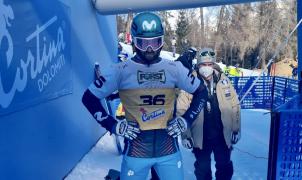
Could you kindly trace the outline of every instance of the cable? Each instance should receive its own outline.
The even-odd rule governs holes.
[[[244,151],[236,147],[233,147],[233,149],[235,149],[239,151],[240,152],[247,154],[252,157],[258,159],[263,159],[268,160],[268,157],[258,156],[255,155],[247,151]]]
[[[277,36],[278,36],[277,34],[281,32],[282,28],[282,27],[281,25],[278,29],[278,30],[272,37],[272,39],[271,39],[266,47],[264,47],[264,51],[266,51],[270,48],[268,47],[271,47],[273,41],[275,41]],[[249,73],[251,74],[248,76],[250,76],[254,73],[256,68],[257,68],[261,61],[261,59],[258,54],[258,60],[256,64],[252,70],[253,71]],[[246,86],[246,85],[244,86],[243,87],[238,95],[238,97],[240,97],[242,93]],[[275,76],[275,69],[274,67],[273,76]],[[264,70],[266,71],[265,67]],[[260,76],[262,73],[261,71]],[[275,26],[274,28],[276,28]],[[268,30],[267,31],[268,33]]]
[[[274,60],[280,52],[287,44],[289,40],[293,34],[295,32],[302,22],[302,19],[300,19],[300,20],[295,27],[291,32],[286,38],[284,42],[279,45],[274,54],[272,58],[271,58],[266,66],[266,68],[265,67],[254,81],[250,87],[245,94],[244,94],[239,103],[240,104],[258,81],[263,73],[264,73],[265,69],[266,69],[274,62]]]
[[[260,57],[257,63],[253,69],[249,76],[251,76],[255,70],[254,70],[257,66],[258,68],[258,66],[260,62],[261,58]],[[240,97],[247,84],[245,84],[242,88],[240,92],[238,93],[238,97]],[[258,55],[258,57],[259,57],[259,56]]]

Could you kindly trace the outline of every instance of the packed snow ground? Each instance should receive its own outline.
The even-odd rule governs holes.
[[[242,110],[241,114],[242,116],[242,129],[241,140],[234,147],[232,154],[232,158],[234,166],[234,171],[233,180],[265,180],[267,175],[268,154],[269,148],[270,118],[270,114],[263,110]],[[96,145],[82,160],[67,177],[66,180],[99,180],[104,178],[107,174],[109,169],[113,169],[120,170],[120,167],[122,156],[118,156],[114,138],[107,133],[99,141]],[[195,180],[193,164],[194,162],[194,157],[190,150],[184,148],[180,145],[184,163],[185,180]],[[212,163],[213,174],[216,164]]]

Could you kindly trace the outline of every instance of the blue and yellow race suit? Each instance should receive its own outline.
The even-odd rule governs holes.
[[[136,158],[158,158],[172,156],[179,151],[177,139],[169,136],[166,130],[167,122],[173,118],[174,107],[176,96],[175,88],[180,88],[194,95],[191,106],[183,116],[190,125],[197,116],[200,111],[203,107],[207,93],[203,85],[198,78],[196,78],[179,62],[175,62],[163,59],[154,64],[146,65],[138,63],[131,59],[127,61],[114,65],[109,69],[102,73],[102,77],[91,84],[84,94],[82,101],[93,116],[97,112],[102,112],[102,117],[107,117],[106,113],[99,102],[99,100],[108,96],[117,89],[124,107],[126,120],[132,124],[137,124],[141,131],[136,139],[131,141],[127,140],[125,142],[124,154],[127,158],[131,157]],[[116,122],[112,117],[98,122],[109,131],[112,132]]]

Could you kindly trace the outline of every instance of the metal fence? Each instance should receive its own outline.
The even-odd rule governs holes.
[[[274,109],[279,106],[290,100],[294,96],[298,94],[298,82],[297,80],[280,77],[268,76],[262,76],[259,80],[247,95],[241,103],[241,109]],[[253,77],[230,77],[236,91],[239,96],[240,101],[244,95],[250,87],[257,77],[251,76]]]

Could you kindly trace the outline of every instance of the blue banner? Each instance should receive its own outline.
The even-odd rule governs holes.
[[[285,87],[286,91],[285,95],[284,99],[285,97],[285,102],[287,102],[294,96],[298,94],[299,84],[298,86],[298,81],[293,79],[287,79],[287,86]]]
[[[69,10],[65,5],[60,2],[55,0],[49,1],[34,0],[30,1],[22,0],[16,1],[0,0],[0,115],[6,114],[29,106],[35,104],[59,97],[66,94],[72,93],[71,62],[70,47],[70,35]]]
[[[293,79],[289,79],[281,77],[275,77],[274,82],[274,86],[273,90],[274,94],[273,99],[273,108],[276,108],[283,104],[287,102],[293,97],[298,94],[298,81]]]
[[[271,88],[272,90],[272,77],[266,76],[262,76],[258,81],[253,87],[249,93],[248,93],[244,99],[241,104],[241,108],[244,109],[269,109],[271,105],[271,101],[272,93]],[[241,100],[244,95],[251,86],[256,79],[258,77],[230,77],[231,80],[238,95],[240,100]]]
[[[274,129],[278,134],[274,138],[278,137],[278,141],[272,141],[277,144],[277,148],[271,151],[277,152],[276,159],[276,163],[274,167],[276,170],[276,174],[275,172],[276,178],[274,179],[301,179],[301,173],[300,169],[302,157],[301,156],[301,147],[302,141],[301,137],[302,131],[302,114],[301,109],[297,109],[293,108],[290,112],[285,111],[289,109],[282,109],[280,112],[280,120],[278,120],[279,124],[279,128]],[[299,103],[296,103],[295,106],[299,107]]]
[[[275,108],[285,103],[285,92],[286,82],[287,84],[286,78],[278,77],[277,76],[274,80],[274,90],[273,88],[274,96],[272,97],[273,99],[273,108]]]
[[[293,97],[298,94],[298,82],[297,80],[278,77],[262,76],[247,95],[241,103],[241,109],[267,109],[276,108],[281,105],[288,101]],[[257,77],[229,77],[238,95],[240,100],[241,100],[244,95],[251,86]]]

